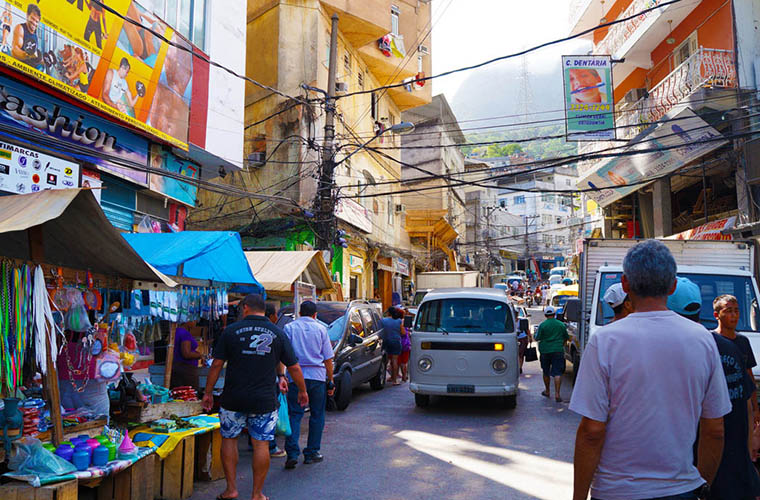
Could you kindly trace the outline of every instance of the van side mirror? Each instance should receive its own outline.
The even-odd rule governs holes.
[[[564,305],[563,312],[563,316],[566,321],[578,323],[580,319],[581,304],[580,299],[568,299]]]
[[[522,318],[520,319],[519,320],[519,331],[528,333],[529,331],[529,320],[526,318]]]

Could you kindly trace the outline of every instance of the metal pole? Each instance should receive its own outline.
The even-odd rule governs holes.
[[[318,196],[319,204],[318,209],[319,217],[318,224],[319,232],[316,243],[318,249],[325,250],[330,249],[334,230],[334,172],[335,168],[334,149],[335,125],[334,126],[336,104],[335,99],[335,94],[337,63],[337,48],[338,14],[333,14],[331,20],[331,36],[328,73],[328,83],[326,95],[323,153],[320,177],[318,185]]]
[[[486,247],[487,253],[486,272],[485,280],[486,278],[486,287],[491,287],[490,278],[491,256],[490,240],[491,236],[490,231],[490,220],[493,208],[493,207],[486,207]]]
[[[525,218],[525,272],[527,277],[529,267],[529,244],[528,227],[529,217],[526,213]]]

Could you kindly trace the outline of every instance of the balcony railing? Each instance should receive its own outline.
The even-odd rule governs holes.
[[[670,110],[700,88],[733,88],[737,84],[733,51],[716,49],[700,48],[649,91],[649,96],[640,100],[627,109],[620,112],[616,118],[617,139],[630,139],[639,133],[650,124],[658,121]]]
[[[594,53],[599,54],[606,54],[613,55],[636,31],[646,20],[652,16],[658,16],[661,14],[660,10],[653,10],[640,15],[623,23],[616,24],[610,27],[606,36],[595,48]],[[618,16],[618,19],[627,18],[637,13],[657,6],[666,0],[634,0],[623,13]]]

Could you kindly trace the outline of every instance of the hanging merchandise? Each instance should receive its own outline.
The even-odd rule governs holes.
[[[45,284],[44,274],[41,266],[37,266],[34,273],[33,296],[34,326],[35,345],[36,359],[39,370],[43,375],[47,374],[47,350],[49,344],[50,353],[57,353],[57,337],[60,332],[54,320]]]
[[[12,279],[13,274],[8,261],[3,261],[0,267],[0,285],[2,288],[0,291],[0,333],[2,340],[0,347],[2,350],[2,374],[9,392],[13,390],[14,386],[13,378],[14,378],[13,362],[15,347],[15,336],[13,333],[14,327],[12,315],[12,290],[13,286]]]

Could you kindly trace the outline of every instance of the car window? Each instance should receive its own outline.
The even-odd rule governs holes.
[[[366,334],[367,336],[371,335],[377,331],[377,327],[374,322],[371,311],[368,309],[359,309],[360,315],[364,323]]]
[[[336,344],[341,340],[344,334],[345,330],[345,316],[341,316],[330,324],[327,330],[330,341]]]
[[[361,337],[365,337],[364,326],[358,310],[355,309],[350,312],[349,316],[350,332],[352,334],[358,335]]]
[[[378,311],[373,309],[372,312],[372,316],[375,326],[375,330],[379,332],[382,328],[382,319]]]

